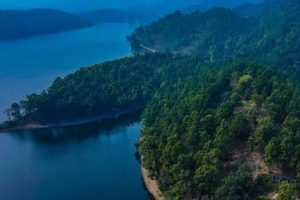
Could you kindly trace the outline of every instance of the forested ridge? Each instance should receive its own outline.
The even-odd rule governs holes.
[[[92,116],[100,113],[133,108],[137,106],[146,106],[143,116],[143,138],[139,146],[140,151],[143,156],[143,164],[149,171],[152,178],[158,179],[163,193],[167,199],[257,199],[272,192],[286,193],[286,190],[291,190],[291,196],[296,195],[296,184],[285,182],[279,185],[273,183],[268,175],[275,175],[288,177],[297,182],[300,172],[299,153],[300,133],[300,111],[299,107],[300,93],[299,77],[291,76],[293,72],[277,66],[268,66],[242,61],[223,63],[205,63],[198,57],[184,56],[158,53],[139,55],[81,69],[63,79],[57,78],[49,89],[40,94],[29,95],[20,105],[13,104],[11,110],[12,120],[3,125],[7,127],[16,126],[28,123],[44,123],[62,120],[71,120],[75,118]],[[25,114],[20,113],[21,108],[25,110]]]
[[[18,39],[40,35],[60,32],[62,31],[71,30],[89,27],[93,25],[90,21],[80,17],[63,11],[52,9],[30,9],[28,10],[0,10],[0,40],[13,40]]]
[[[136,55],[83,68],[63,78],[57,78],[49,88],[39,94],[29,94],[25,100],[15,103],[6,111],[10,118],[0,128],[8,128],[33,123],[44,124],[76,119],[143,107],[143,133],[138,148],[143,156],[142,163],[153,178],[157,179],[165,199],[186,200],[223,199],[228,200],[267,199],[294,200],[299,194],[300,162],[300,85],[299,60],[300,56],[299,31],[299,2],[295,0],[268,0],[258,8],[246,6],[240,11],[222,8],[214,8],[205,12],[196,12],[189,14],[183,14],[178,11],[147,26],[138,28],[129,38]],[[145,48],[154,49],[157,53],[145,53]]]
[[[267,0],[263,4],[250,7],[249,5],[244,7],[242,6],[234,9],[218,8],[213,8],[204,12],[194,12],[190,14],[185,14],[178,11],[148,25],[137,28],[133,34],[128,37],[132,47],[133,51],[137,53],[146,51],[143,47],[144,45],[157,51],[166,52],[174,52],[188,54],[194,54],[202,56],[206,61],[226,60],[230,59],[243,58],[253,59],[268,63],[278,63],[288,65],[299,65],[300,60],[299,49],[299,41],[300,33],[299,29],[300,23],[300,4],[298,0]]]
[[[146,100],[152,96],[153,92],[159,85],[158,79],[159,79],[158,73],[160,68],[168,63],[172,60],[172,55],[168,54],[145,55],[130,57],[82,68],[74,73],[68,75],[64,78],[57,77],[51,86],[46,90],[39,94],[34,93],[27,96],[27,98],[18,104],[13,104],[11,108],[7,110],[13,120],[7,124],[39,123],[51,123],[58,122],[62,120],[69,120],[98,115],[104,113],[139,107],[145,105]]]
[[[137,55],[82,68],[74,73],[68,75],[64,78],[57,77],[51,86],[39,94],[34,93],[27,95],[26,99],[18,103],[13,103],[11,107],[5,111],[8,115],[10,119],[1,126],[6,127],[10,127],[24,125],[30,123],[46,124],[57,123],[69,120],[75,120],[87,117],[96,116],[113,112],[120,112],[144,107],[152,97],[156,90],[164,85],[176,83],[178,79],[194,72],[179,66],[192,66],[196,63],[203,63],[198,57],[189,57],[178,55],[157,53],[153,54]]]
[[[220,68],[216,68],[201,72],[201,76],[189,77],[178,82],[178,84],[162,88],[158,91],[147,106],[143,116],[143,139],[140,145],[141,152],[144,157],[143,161],[146,168],[149,169],[153,178],[158,178],[161,188],[168,199],[257,199],[261,196],[265,196],[268,192],[276,190],[271,183],[271,179],[266,175],[275,174],[281,176],[289,176],[293,177],[300,176],[299,149],[300,140],[299,85],[298,80],[294,80],[271,68],[250,63],[233,63]],[[250,160],[255,156],[257,160]]]

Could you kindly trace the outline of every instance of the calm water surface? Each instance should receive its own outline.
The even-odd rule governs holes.
[[[141,128],[140,122],[130,119],[125,122],[121,122],[103,125],[93,124],[61,129],[48,129],[30,132],[0,133],[0,200],[52,200],[56,199],[69,200],[145,200],[149,199],[148,195],[143,186],[139,164],[135,157],[135,142],[137,142]]]
[[[123,122],[104,124],[92,124],[66,128],[58,128],[9,133],[0,133],[0,200],[116,200],[145,200],[149,198],[143,186],[139,164],[135,157],[135,144],[139,137],[141,126],[137,119],[130,118]],[[125,39],[126,35],[130,34],[133,28],[125,24],[106,24],[90,28],[12,41],[0,42],[0,122],[6,118],[1,112],[14,101],[18,101],[24,98],[27,93],[38,92],[48,87],[54,78],[74,71],[82,66],[101,62],[125,56],[130,55],[130,48]]]
[[[18,40],[0,42],[0,121],[4,120],[3,110],[9,106],[13,101],[19,101],[24,98],[27,93],[38,92],[48,87],[55,77],[65,75],[83,66],[97,63],[121,57],[130,55],[130,48],[126,38],[134,28],[127,24],[101,24],[90,28],[41,36]]]

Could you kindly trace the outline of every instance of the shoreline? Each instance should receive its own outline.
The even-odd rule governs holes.
[[[140,162],[141,169],[141,173],[144,185],[144,186],[147,191],[152,197],[155,200],[166,200],[164,196],[163,196],[158,184],[157,180],[155,180],[151,179],[148,175],[149,175],[149,171],[143,166],[143,155],[139,154]],[[138,144],[139,143],[143,140],[143,130],[142,128],[139,140]],[[137,152],[139,153],[139,151]]]
[[[160,192],[159,186],[157,180],[153,180],[148,176],[149,172],[141,165],[141,171],[144,184],[147,190],[152,196],[155,200],[166,200],[162,195],[161,190]]]
[[[112,120],[117,119],[124,116],[129,115],[133,113],[138,112],[143,108],[141,107],[131,110],[127,110],[115,113],[103,114],[97,117],[94,117],[77,120],[73,120],[62,122],[47,124],[39,124],[31,123],[21,126],[19,126],[11,128],[4,129],[0,129],[0,132],[11,132],[16,131],[31,130],[42,129],[57,128],[61,128],[73,126],[82,125],[97,122],[102,122],[108,120]]]

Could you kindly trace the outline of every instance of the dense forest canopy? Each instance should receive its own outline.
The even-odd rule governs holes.
[[[99,115],[103,113],[134,109],[138,107],[145,107],[143,115],[143,132],[142,139],[138,147],[143,157],[142,163],[149,172],[151,177],[157,179],[160,187],[166,199],[185,200],[220,200],[247,200],[272,198],[275,193],[278,200],[294,200],[299,193],[300,163],[300,72],[300,33],[299,14],[300,8],[298,0],[268,0],[259,6],[247,5],[234,9],[214,8],[204,12],[194,12],[190,14],[184,14],[178,11],[146,26],[140,27],[128,38],[136,55],[84,68],[63,78],[57,78],[49,88],[40,94],[31,94],[22,102],[13,104],[7,111],[11,119],[2,125],[3,129],[31,123],[50,123]],[[149,50],[156,53],[144,53]]]
[[[258,60],[270,63],[278,63],[288,65],[299,65],[300,60],[299,49],[299,40],[300,34],[299,30],[300,22],[299,1],[295,0],[272,0],[259,5],[243,6],[234,9],[214,8],[205,12],[196,12],[189,14],[184,14],[178,11],[148,25],[137,28],[133,34],[129,37],[133,51],[137,53],[146,51],[144,46],[151,48],[157,51],[170,52],[174,52],[200,55],[208,61],[214,61],[222,59],[246,58]]]
[[[143,56],[130,57],[80,69],[74,73],[69,75],[64,78],[57,78],[49,88],[40,94],[32,94],[28,95],[26,100],[22,101],[20,106],[24,109],[24,117],[21,118],[26,122],[50,123],[62,120],[68,120],[77,119],[81,117],[94,116],[103,113],[139,107],[145,105],[145,101],[151,97],[154,89],[158,87],[158,81],[159,77],[157,76],[159,68],[164,65],[172,59],[170,55],[147,55]]]
[[[180,56],[181,55],[163,54],[151,54],[139,55],[132,57],[126,57],[118,60],[106,62],[105,63],[83,68],[63,78],[58,77],[48,89],[39,94],[31,94],[24,100],[19,103],[15,103],[6,111],[13,120],[7,122],[8,125],[34,123],[57,123],[62,121],[78,119],[85,117],[98,116],[102,114],[127,110],[135,109],[143,107],[161,85],[167,84],[171,84],[181,77],[192,72],[183,68],[178,67],[182,65],[191,65],[195,63],[196,58]]]
[[[162,88],[157,92],[147,107],[143,116],[144,122],[143,139],[140,145],[141,152],[144,157],[144,164],[151,172],[152,176],[159,179],[161,188],[166,196],[171,199],[211,199],[257,199],[260,195],[264,195],[269,189],[261,181],[269,181],[269,177],[260,175],[278,174],[284,176],[300,177],[299,147],[300,141],[299,82],[289,78],[273,69],[256,64],[238,63],[233,63],[221,68],[208,69],[199,76],[182,79],[178,84]],[[257,160],[251,160],[255,155]],[[238,188],[240,184],[243,188]]]

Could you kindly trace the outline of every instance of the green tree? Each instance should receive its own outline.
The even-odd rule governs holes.
[[[252,149],[256,150],[263,151],[265,147],[268,142],[272,137],[276,136],[276,128],[274,122],[270,117],[266,117],[260,121],[256,130],[253,135],[249,138],[249,143]]]
[[[270,167],[275,164],[279,162],[279,153],[280,149],[277,147],[279,147],[279,143],[277,137],[276,139],[275,137],[270,140],[265,148],[264,153],[264,160],[267,164]]]
[[[217,192],[216,193],[216,199],[229,200],[250,200],[255,199],[256,195],[254,183],[252,179],[251,175],[248,170],[247,171],[244,167],[240,167],[234,174],[230,176],[228,176],[224,179],[224,183],[222,187],[218,188]]]
[[[13,103],[11,106],[11,114],[15,121],[16,119],[16,121],[19,120],[21,117],[21,106],[17,103]]]
[[[282,182],[279,187],[279,193],[277,199],[278,200],[296,200],[296,185],[286,182]]]
[[[250,133],[250,128],[249,123],[247,119],[246,115],[236,115],[232,120],[230,126],[230,132],[232,132],[236,138],[243,139],[249,138],[248,137]]]

